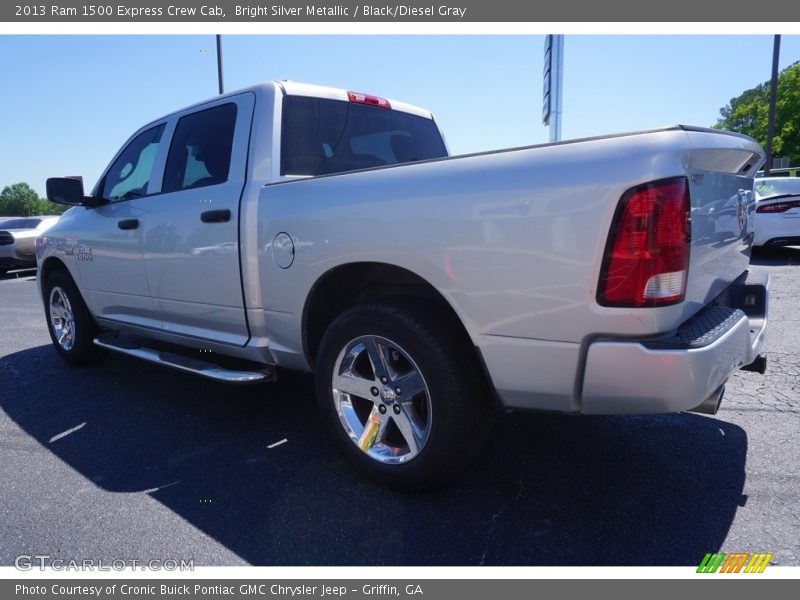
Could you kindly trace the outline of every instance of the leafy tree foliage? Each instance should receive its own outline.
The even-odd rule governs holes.
[[[800,60],[785,69],[779,74],[775,121],[775,132],[773,140],[773,156],[789,156],[792,165],[800,165]],[[721,116],[714,127],[743,133],[756,139],[763,147],[766,143],[769,101],[770,95],[770,81],[745,91],[720,110]]]
[[[39,197],[38,195],[29,184],[20,182],[6,187],[0,193],[0,216],[19,216],[48,215],[61,214],[69,207],[62,205],[57,205]]]

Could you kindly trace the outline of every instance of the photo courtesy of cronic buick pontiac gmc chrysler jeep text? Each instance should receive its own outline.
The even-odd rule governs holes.
[[[395,488],[416,489],[439,484],[474,457],[486,436],[496,407],[592,415],[716,411],[729,376],[740,367],[763,372],[769,279],[749,269],[754,213],[753,177],[764,160],[760,146],[746,136],[685,126],[455,157],[451,157],[430,111],[367,94],[279,81],[223,95],[159,118],[133,133],[87,196],[78,178],[53,178],[46,183],[50,201],[74,205],[37,243],[39,282],[54,348],[69,363],[89,363],[103,348],[234,384],[272,380],[279,368],[314,371],[321,417],[348,461],[375,479]]]

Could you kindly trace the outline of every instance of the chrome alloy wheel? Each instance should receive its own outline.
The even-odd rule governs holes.
[[[407,463],[421,452],[429,438],[432,420],[430,394],[426,383],[414,360],[397,344],[380,336],[362,336],[348,342],[339,354],[334,365],[332,381],[333,401],[342,426],[355,445],[374,460],[386,464]]]
[[[61,287],[55,286],[51,291],[49,299],[49,309],[50,319],[54,334],[58,344],[64,351],[69,351],[73,348],[75,341],[75,321],[71,305],[65,292]]]

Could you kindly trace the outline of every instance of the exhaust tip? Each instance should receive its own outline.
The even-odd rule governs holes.
[[[689,411],[709,415],[714,415],[717,413],[725,392],[725,385],[723,384],[718,388],[706,399],[699,405]]]

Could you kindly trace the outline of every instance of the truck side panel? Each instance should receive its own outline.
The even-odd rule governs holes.
[[[261,285],[269,326],[280,360],[294,366],[305,365],[301,333],[303,306],[309,290],[324,273],[340,265],[357,262],[380,262],[408,269],[432,284],[454,308],[493,372],[509,353],[504,344],[520,349],[518,339],[537,340],[525,352],[531,364],[561,364],[574,380],[582,344],[589,333],[613,332],[623,336],[645,336],[672,330],[699,308],[692,302],[654,309],[603,308],[595,303],[598,276],[609,228],[620,197],[628,188],[647,181],[687,174],[691,156],[686,131],[669,131],[470,156],[265,186],[258,205]],[[575,410],[577,382],[560,394],[541,389],[544,408]],[[278,266],[273,256],[273,242],[281,232],[293,238],[294,261],[289,269]],[[733,280],[746,267],[732,263],[730,275],[713,273],[715,281]],[[707,281],[699,281],[694,292],[699,303],[707,297]],[[513,381],[509,370],[508,390],[523,386]]]

